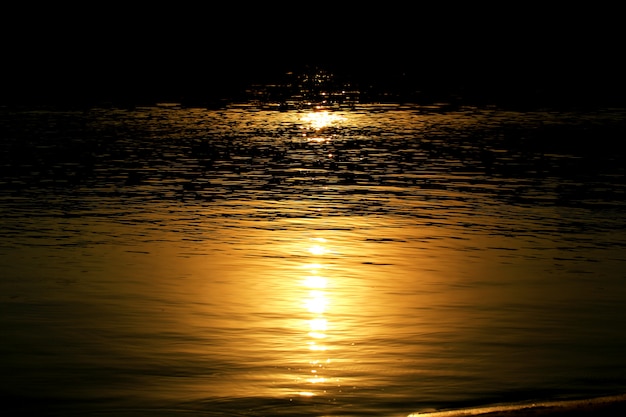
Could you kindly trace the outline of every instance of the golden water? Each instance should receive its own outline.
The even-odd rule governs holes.
[[[169,415],[408,415],[412,412],[498,402],[612,393],[623,390],[626,340],[621,328],[626,317],[626,247],[623,155],[612,151],[586,152],[555,137],[583,130],[610,136],[623,118],[622,110],[610,109],[596,113],[523,113],[493,109],[448,109],[404,106],[365,106],[327,111],[278,111],[251,106],[233,106],[219,110],[168,107],[65,112],[56,110],[5,112],[0,245],[0,280],[2,392],[10,407],[60,414]]]

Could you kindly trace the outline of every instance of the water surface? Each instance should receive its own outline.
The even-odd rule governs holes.
[[[612,394],[625,391],[626,337],[621,330],[626,319],[626,198],[625,155],[618,142],[624,135],[625,110],[567,111],[542,110],[523,112],[494,108],[400,105],[361,105],[323,109],[277,109],[248,103],[212,109],[166,105],[128,109],[3,109],[0,194],[0,302],[2,393],[7,408],[62,415],[207,415],[406,416],[415,412],[496,403]]]

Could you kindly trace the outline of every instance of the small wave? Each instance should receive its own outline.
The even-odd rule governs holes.
[[[574,415],[579,416],[588,415],[599,416],[603,409],[619,410],[626,411],[626,394],[607,396],[583,399],[507,404],[500,404],[469,408],[439,411],[429,411],[412,413],[407,417],[443,417],[476,416],[488,415],[492,417],[507,416],[523,416],[528,415],[548,417],[552,415],[559,416]]]

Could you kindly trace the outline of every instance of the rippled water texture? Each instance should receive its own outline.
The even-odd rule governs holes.
[[[623,151],[625,109],[605,109],[592,112],[517,112],[494,108],[380,105],[282,111],[250,105],[233,105],[216,110],[170,106],[72,111],[38,109],[2,110],[0,222],[1,391],[6,408],[72,415],[95,415],[406,416],[414,412],[500,402],[615,393],[626,389],[626,333],[626,242],[625,155]]]

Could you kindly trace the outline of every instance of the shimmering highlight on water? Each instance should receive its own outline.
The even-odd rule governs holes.
[[[251,105],[234,105],[218,110],[174,106],[78,111],[4,109],[0,193],[0,278],[2,392],[11,407],[81,415],[102,413],[137,415],[204,413],[211,415],[407,415],[416,411],[495,402],[611,393],[624,389],[626,336],[620,330],[626,318],[625,156],[612,140],[624,133],[625,110],[611,109],[589,113],[536,111],[524,113],[492,108],[431,108],[393,105],[282,112]]]

